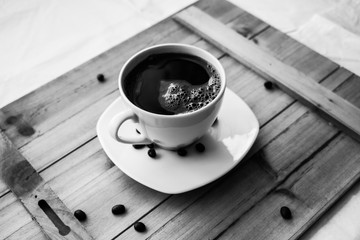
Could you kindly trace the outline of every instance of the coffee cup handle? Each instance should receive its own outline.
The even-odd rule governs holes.
[[[138,144],[150,144],[151,142],[143,132],[145,131],[143,131],[136,136],[137,135],[131,136],[127,136],[119,135],[118,132],[119,129],[124,122],[130,119],[132,119],[138,122],[138,118],[134,113],[134,112],[129,109],[115,115],[111,120],[110,123],[110,134],[112,138],[118,141],[123,143]]]

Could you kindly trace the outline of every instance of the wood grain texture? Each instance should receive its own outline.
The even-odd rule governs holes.
[[[150,38],[155,36],[160,31],[170,31],[173,35],[161,35],[164,39],[155,41],[173,41],[194,44],[208,50],[220,59],[226,71],[229,87],[247,102],[258,118],[261,124],[259,136],[247,159],[227,175],[211,184],[187,193],[176,195],[163,194],[144,187],[128,177],[117,168],[113,164],[103,151],[96,137],[94,126],[99,115],[117,95],[115,83],[107,92],[97,86],[103,95],[98,98],[96,102],[86,103],[74,108],[61,102],[43,119],[38,118],[39,124],[44,126],[42,134],[38,132],[39,128],[33,125],[30,118],[25,117],[23,121],[34,127],[36,133],[28,137],[19,136],[16,124],[10,125],[5,122],[13,109],[9,105],[1,117],[8,132],[14,131],[14,140],[41,171],[40,174],[70,210],[83,209],[89,217],[83,224],[95,239],[170,239],[243,238],[247,233],[261,236],[261,233],[241,232],[236,229],[263,227],[262,219],[272,221],[280,205],[298,206],[295,217],[304,216],[308,221],[300,221],[286,227],[280,219],[275,219],[267,231],[270,236],[276,232],[274,226],[278,226],[283,237],[299,235],[329,207],[325,204],[327,199],[312,198],[311,202],[315,204],[311,211],[289,196],[300,196],[311,184],[304,180],[299,191],[286,185],[293,176],[317,176],[317,171],[308,175],[302,168],[311,169],[319,161],[317,156],[325,157],[319,164],[324,164],[330,155],[326,155],[327,146],[336,146],[343,141],[351,157],[356,156],[354,141],[338,136],[338,131],[321,118],[277,88],[270,90],[263,88],[264,78],[226,54],[220,49],[169,19],[143,33],[114,49],[122,49],[126,47],[147,46],[154,43]],[[352,82],[358,80],[350,73],[268,26],[252,16],[225,2],[213,6],[212,1],[201,1],[198,5],[207,13],[239,33],[248,27],[247,41],[251,42],[254,38],[258,47],[310,77],[329,89],[350,96],[347,100],[357,106],[357,96],[349,88]],[[5,189],[0,200],[0,234],[0,238],[17,239],[43,239],[41,231],[29,216],[15,196]],[[119,51],[107,52],[108,57],[98,58],[94,60],[98,66],[112,63]],[[128,210],[121,216],[113,216],[110,209],[116,204],[124,204]],[[144,222],[148,230],[142,234],[133,230],[133,223],[139,220]],[[336,200],[349,185],[339,179],[338,184],[344,188],[334,190],[331,194]],[[255,213],[264,214],[252,225],[242,219],[253,219]],[[30,102],[41,101],[35,94],[22,99]],[[353,179],[356,168],[351,172],[343,175]],[[326,192],[331,188],[330,182],[322,181],[318,184],[327,184]],[[78,75],[74,72],[69,72],[66,77],[70,79]],[[261,209],[269,203],[271,204],[268,211]],[[66,115],[58,119],[58,110]],[[76,101],[76,94],[70,94],[71,100]],[[79,77],[79,80],[86,84],[86,78]],[[81,67],[96,66],[89,63]],[[283,232],[290,227],[290,234]],[[76,71],[92,71],[80,68]],[[12,106],[20,106],[21,100]],[[67,90],[73,92],[75,88],[71,87]],[[49,91],[45,87],[40,93]],[[297,214],[304,209],[304,215]],[[56,86],[52,91],[56,95]],[[84,93],[79,98],[86,97]]]
[[[359,178],[360,172],[358,168],[352,167],[360,164],[360,150],[358,142],[342,134],[337,136],[335,140],[330,143],[317,153],[312,161],[308,161],[270,194],[265,198],[254,208],[238,219],[219,239],[231,239],[241,236],[241,239],[281,239],[296,239],[300,236],[304,229],[308,227],[324,212],[323,208],[328,208],[337,198]],[[287,221],[283,219],[280,214],[280,208],[287,205],[292,211],[293,219]],[[314,208],[321,211],[314,212]]]
[[[285,64],[281,61],[257,47],[255,44],[251,43],[242,37],[237,33],[195,7],[190,7],[175,16],[175,19],[199,34],[211,42],[215,45],[255,71],[265,78],[276,82],[284,91],[300,100],[316,110],[339,126],[356,139],[360,140],[360,110],[353,105],[327,89],[323,87],[301,72],[292,67]]]
[[[0,130],[0,179],[7,184],[12,191],[20,200],[31,216],[39,225],[43,233],[50,239],[93,239],[86,231],[64,204],[44,181],[36,171],[22,155],[18,151],[4,133]],[[52,215],[49,215],[47,211],[40,207],[42,202],[47,203],[47,206],[51,206],[46,210],[51,210]]]

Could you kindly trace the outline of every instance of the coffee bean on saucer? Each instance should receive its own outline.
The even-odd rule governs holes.
[[[187,150],[185,148],[181,148],[177,150],[177,154],[180,156],[186,156],[187,154]]]
[[[195,149],[199,152],[201,153],[205,151],[205,147],[202,143],[198,143],[195,145]]]
[[[105,78],[103,74],[98,74],[97,76],[97,80],[100,82],[105,82]]]
[[[150,148],[148,151],[148,155],[152,158],[155,158],[157,154],[156,153],[155,149],[154,148]]]
[[[264,87],[267,89],[273,89],[273,83],[271,81],[267,81],[264,83]]]
[[[119,215],[125,213],[125,206],[121,204],[119,204],[112,207],[112,213],[115,215]]]
[[[139,130],[137,128],[136,131],[138,134],[141,134]]]
[[[285,219],[287,220],[292,219],[292,215],[291,211],[288,207],[284,206],[282,208],[281,206],[280,212],[281,216]]]
[[[139,232],[143,232],[146,231],[146,226],[141,222],[135,222],[134,225],[134,229]]]
[[[136,149],[141,149],[145,147],[145,145],[141,144],[133,144],[135,145],[131,145]]]
[[[74,213],[74,216],[80,221],[85,221],[87,217],[84,211],[83,211],[79,209],[80,210],[76,210]]]

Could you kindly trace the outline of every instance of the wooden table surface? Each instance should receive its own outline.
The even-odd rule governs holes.
[[[10,150],[0,150],[1,158],[12,159],[10,152],[20,160],[26,159],[39,174],[44,187],[52,192],[65,213],[81,209],[87,214],[87,221],[72,224],[73,230],[84,229],[82,238],[111,239],[297,239],[318,219],[358,180],[360,172],[360,159],[359,134],[360,78],[295,41],[251,15],[225,1],[201,1],[193,6],[182,11],[58,78],[0,110],[0,128],[10,141],[3,141],[1,146]],[[228,86],[250,106],[260,123],[259,135],[253,147],[242,162],[222,178],[201,188],[183,194],[169,195],[155,191],[136,182],[119,170],[106,155],[97,138],[95,126],[100,115],[119,95],[117,88],[117,78],[121,67],[128,58],[141,49],[155,44],[173,42],[192,44],[205,49],[218,57],[226,72]],[[0,184],[0,239],[76,239],[81,237],[73,235],[60,236],[51,222],[44,216],[37,215],[28,200],[29,196],[19,197],[5,184],[3,167]],[[127,210],[124,215],[114,216],[110,211],[115,204],[124,204]],[[280,214],[281,206],[287,206],[292,212],[292,219],[286,220]],[[143,222],[146,226],[146,232],[136,232],[132,225],[138,221]],[[275,88],[266,89],[263,84],[269,80],[275,83]],[[98,81],[96,76],[101,73],[105,75],[105,82]]]

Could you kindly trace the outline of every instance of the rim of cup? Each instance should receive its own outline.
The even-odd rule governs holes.
[[[136,109],[143,114],[159,117],[168,118],[178,118],[187,117],[191,115],[195,115],[205,111],[220,100],[225,91],[226,86],[225,75],[225,71],[219,60],[209,52],[201,48],[186,44],[176,43],[167,43],[163,44],[159,44],[148,47],[138,52],[128,59],[125,63],[121,69],[118,79],[118,84],[120,92],[122,97],[127,103],[129,105]],[[221,84],[219,92],[215,98],[209,103],[203,107],[194,111],[176,114],[169,114],[171,115],[154,113],[143,109],[139,107],[129,100],[124,91],[122,85],[122,76],[124,79],[124,72],[132,61],[150,50],[158,48],[162,48],[164,47],[182,47],[194,50],[200,52],[208,58],[212,59],[211,64],[215,67],[219,74],[221,80]],[[198,55],[196,55],[207,62],[211,62]],[[214,66],[212,62],[216,62],[218,66]]]

